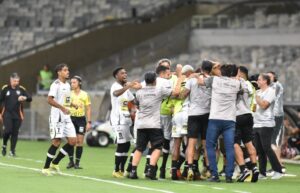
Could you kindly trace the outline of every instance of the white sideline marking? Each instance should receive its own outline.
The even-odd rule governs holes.
[[[36,160],[28,158],[16,157],[17,158],[12,158],[15,159],[19,160],[32,161],[37,163],[41,163],[45,162],[41,160]]]
[[[185,182],[179,181],[173,181],[173,183],[182,184],[186,183]]]
[[[204,187],[206,185],[194,184],[190,184],[190,185],[198,187]]]
[[[175,192],[165,190],[150,188],[142,186],[139,186],[127,184],[115,181],[108,180],[104,180],[99,178],[90,177],[86,176],[76,175],[64,173],[59,174],[65,176],[80,178],[95,181],[107,183],[113,184],[121,186],[129,187],[132,188],[145,190],[158,192],[169,193],[173,193]],[[12,167],[16,168],[29,170],[39,172],[41,172],[41,169],[34,168],[21,166],[19,165],[8,164],[0,162],[0,166]]]
[[[251,193],[249,192],[237,190],[233,190],[234,192],[239,193]]]
[[[287,177],[296,177],[298,175],[292,174],[285,174],[282,176]]]
[[[220,190],[224,190],[226,188],[216,187],[212,187],[212,189]]]

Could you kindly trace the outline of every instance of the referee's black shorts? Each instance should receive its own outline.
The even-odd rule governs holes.
[[[71,116],[71,119],[76,131],[76,134],[84,135],[86,131],[86,123],[87,125],[86,119],[83,115],[83,117],[79,117]]]
[[[252,114],[249,113],[247,114],[240,115],[236,117],[236,125],[234,142],[237,144],[241,144],[242,141],[245,144],[253,140],[253,118]]]
[[[162,129],[137,129],[137,134],[136,149],[142,152],[145,150],[149,142],[151,143],[151,147],[155,149],[161,149],[163,144],[164,138]]]

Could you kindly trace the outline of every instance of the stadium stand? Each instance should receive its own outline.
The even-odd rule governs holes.
[[[150,12],[154,14],[156,9],[159,9],[173,2],[170,0],[154,0],[150,1],[128,0],[77,0],[73,1],[69,0],[57,0],[53,1],[41,0],[4,0],[0,5],[0,58],[10,55],[53,39],[101,21],[107,20],[127,18],[134,16],[141,16]]]

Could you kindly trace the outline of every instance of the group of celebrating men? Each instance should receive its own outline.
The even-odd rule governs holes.
[[[204,60],[200,68],[195,70],[191,65],[185,65],[177,64],[174,72],[171,71],[171,60],[163,59],[157,62],[155,71],[145,72],[143,82],[133,81],[128,83],[126,70],[121,67],[115,69],[112,74],[116,80],[113,84],[110,91],[112,107],[110,122],[116,134],[117,148],[115,154],[115,165],[113,176],[119,178],[128,177],[132,179],[137,179],[137,168],[143,153],[147,149],[147,161],[144,173],[146,178],[156,180],[158,167],[157,163],[162,153],[162,163],[159,169],[159,178],[166,178],[166,166],[169,154],[172,148],[171,179],[201,180],[206,178],[212,182],[220,182],[217,161],[221,151],[223,156],[225,179],[227,183],[233,182],[233,176],[235,165],[239,166],[240,172],[237,178],[237,182],[243,182],[247,179],[252,182],[267,178],[267,158],[269,159],[273,171],[271,179],[280,179],[285,169],[280,160],[280,147],[283,135],[283,86],[277,81],[275,72],[262,73],[256,76],[252,82],[248,81],[248,69],[244,66],[238,66],[234,64],[221,64],[214,61]],[[135,147],[131,154],[126,171],[125,166],[132,136],[131,126],[133,128]],[[128,104],[133,104],[138,108],[134,120]],[[202,153],[203,159],[203,171],[199,172],[199,159]],[[179,170],[184,163],[184,171]],[[259,167],[256,165],[258,156]],[[132,90],[136,91],[134,96]]]

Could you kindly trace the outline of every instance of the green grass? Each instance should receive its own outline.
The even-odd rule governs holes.
[[[153,193],[158,192],[191,193],[195,192],[215,193],[228,192],[237,193],[241,192],[262,193],[290,193],[299,191],[300,177],[300,166],[296,165],[286,165],[288,173],[297,175],[297,177],[285,177],[277,181],[271,180],[260,181],[256,184],[246,183],[239,183],[227,184],[223,182],[218,184],[205,182],[188,182],[182,181],[179,183],[175,183],[170,180],[170,175],[167,180],[151,181],[143,179],[142,174],[144,166],[144,159],[141,161],[138,173],[140,177],[140,180],[120,179],[115,179],[111,177],[113,169],[115,147],[111,146],[107,148],[95,148],[85,147],[81,164],[84,170],[70,170],[64,169],[69,159],[64,159],[60,164],[62,171],[67,174],[77,175],[75,176],[62,176],[58,175],[47,177],[42,175],[39,171],[35,171],[27,168],[31,168],[42,169],[46,153],[50,143],[44,142],[21,141],[18,143],[17,152],[18,158],[0,157],[0,193],[72,193],[88,193],[99,192],[104,193],[109,192],[128,193],[149,192]],[[139,188],[153,188],[155,190],[149,190]],[[83,176],[92,178],[84,179]],[[221,190],[215,188],[223,188]],[[169,161],[168,166],[171,166]]]

